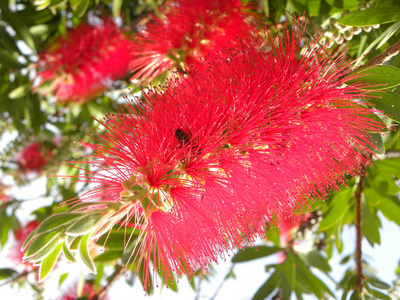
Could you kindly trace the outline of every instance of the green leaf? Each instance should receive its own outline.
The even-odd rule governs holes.
[[[352,189],[345,189],[334,196],[332,200],[332,206],[323,217],[318,230],[320,232],[324,231],[330,228],[339,222],[349,208],[350,206],[349,201],[352,196]]]
[[[58,229],[63,226],[71,222],[77,218],[81,217],[84,215],[81,213],[58,213],[51,216],[50,216],[41,223],[36,230],[36,233],[40,234]]]
[[[373,286],[377,288],[387,290],[391,289],[391,286],[388,284],[380,280],[374,276],[370,276],[366,275],[365,277],[366,277],[367,282],[371,284]]]
[[[331,271],[331,268],[326,258],[321,255],[319,251],[315,250],[308,252],[305,256],[305,258],[309,265],[319,269],[324,272],[327,273]]]
[[[77,261],[76,260],[74,256],[71,252],[67,246],[65,242],[63,244],[63,252],[65,256],[69,261],[73,262]]]
[[[55,231],[51,231],[53,232],[44,233],[37,235],[26,251],[25,256],[24,254],[24,259],[28,259],[39,252],[39,251],[43,249],[48,245],[49,245],[59,238],[59,232]]]
[[[123,0],[113,0],[112,9],[112,13],[114,18],[118,16],[120,13],[121,8],[122,6]]]
[[[75,10],[75,14],[80,18],[84,15],[89,5],[90,0],[82,0],[82,2],[77,6]]]
[[[8,215],[7,214],[6,210],[1,210],[0,215],[0,225],[1,223],[0,230],[0,243],[1,247],[4,247],[8,239],[9,232],[11,223],[11,221]]]
[[[61,275],[60,274],[58,285],[61,286],[62,284],[68,276],[69,274],[70,273],[65,273]]]
[[[370,293],[375,297],[377,298],[375,299],[386,299],[388,300],[393,299],[387,295],[386,295],[381,292],[376,290],[370,289]]]
[[[283,249],[278,247],[258,246],[260,247],[247,248],[244,250],[240,251],[233,257],[232,262],[236,263],[248,261],[260,258],[265,257],[283,250]]]
[[[383,214],[387,219],[393,221],[398,225],[400,226],[400,205],[399,207],[397,196],[387,197],[383,197],[382,195],[380,204],[377,205],[377,207]]]
[[[383,140],[381,134],[373,132],[369,134],[369,135],[372,142],[372,145],[367,144],[366,146],[372,151],[378,154],[382,154],[385,153],[385,149]]]
[[[370,102],[374,104],[374,107],[384,112],[384,114],[397,122],[400,122],[400,95],[397,94],[390,91],[386,91],[384,92],[374,92],[369,94],[372,96],[376,96],[379,98],[372,98],[371,97]]]
[[[380,196],[376,190],[377,189],[371,188],[367,188],[363,191],[367,204],[373,206],[377,205],[381,202],[380,197]]]
[[[290,298],[291,294],[295,287],[296,279],[296,275],[295,271],[296,269],[296,265],[294,257],[292,251],[288,251],[286,255],[286,259],[283,263],[283,267],[281,276],[282,284],[282,290],[281,288],[282,295],[282,299],[285,300],[290,300]]]
[[[380,238],[379,227],[375,216],[372,215],[368,207],[364,202],[362,205],[362,231],[365,236],[373,247],[374,243],[380,244]]]
[[[96,268],[90,255],[89,252],[88,245],[90,232],[89,234],[84,235],[81,240],[79,246],[79,254],[82,261],[89,269],[89,270],[95,274],[96,274]]]
[[[19,274],[18,272],[12,269],[6,268],[2,268],[4,269],[0,269],[0,280],[2,280],[7,279],[11,277],[16,276]]]
[[[47,277],[54,267],[60,254],[62,250],[62,243],[58,243],[54,248],[54,249],[42,262],[40,266],[39,273],[39,282],[41,282]]]
[[[273,293],[274,290],[279,286],[281,281],[280,276],[280,268],[277,268],[269,277],[267,281],[258,289],[256,293],[253,297],[252,299],[255,300],[263,300]]]
[[[73,9],[77,8],[84,0],[69,0],[70,4]]]
[[[357,27],[368,26],[393,22],[400,20],[400,7],[374,7],[376,8],[371,8],[364,10],[358,11],[354,11],[349,14],[338,20],[339,23],[343,25]]]
[[[103,213],[92,213],[80,219],[69,227],[66,231],[65,233],[68,235],[73,236],[80,236],[85,234],[93,230],[93,229],[101,217],[102,217]]]
[[[365,84],[365,87],[360,87],[370,90],[380,90],[389,89],[400,85],[400,69],[393,66],[387,65],[388,66],[380,65],[371,67],[367,67],[349,75],[350,77],[354,75],[363,76],[355,79],[352,79],[346,82],[347,85],[358,83]]]
[[[101,262],[105,262],[114,261],[120,259],[121,259],[123,252],[121,251],[112,251],[108,250],[93,259],[95,263]]]

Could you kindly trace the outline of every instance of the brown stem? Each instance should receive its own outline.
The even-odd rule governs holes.
[[[392,57],[398,53],[400,52],[400,41],[388,48],[381,54],[372,59],[363,66],[363,67],[367,66],[376,65],[382,64],[387,61]]]
[[[356,206],[356,258],[357,278],[356,289],[361,293],[363,286],[363,280],[364,278],[362,272],[362,234],[361,221],[362,215],[361,217],[362,212],[361,207],[361,200],[364,187],[365,177],[365,168],[364,173],[360,176],[357,190],[355,194]]]
[[[103,299],[106,295],[107,292],[114,282],[122,275],[126,268],[120,265],[117,265],[115,270],[111,277],[108,281],[106,285],[95,295],[90,299],[93,300],[99,300]]]

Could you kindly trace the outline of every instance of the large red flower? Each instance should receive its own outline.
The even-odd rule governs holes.
[[[81,175],[81,180],[94,182],[100,186],[81,196],[81,201],[113,201],[125,207],[119,212],[113,212],[110,223],[133,223],[139,233],[131,258],[144,268],[144,282],[149,283],[148,270],[152,261],[154,275],[160,268],[167,279],[173,271],[178,274],[190,274],[198,268],[205,269],[210,261],[215,261],[236,246],[243,247],[264,234],[266,222],[291,214],[294,208],[305,205],[313,198],[323,198],[331,188],[337,188],[337,182],[343,182],[346,174],[357,175],[368,160],[373,144],[369,134],[379,131],[382,125],[371,118],[373,112],[359,104],[365,92],[356,85],[345,85],[345,77],[349,72],[349,65],[341,58],[333,62],[313,46],[300,54],[302,31],[298,30],[291,33],[286,29],[281,37],[270,37],[265,41],[255,37],[244,41],[235,49],[226,49],[219,60],[206,60],[203,68],[190,70],[190,76],[171,83],[169,87],[148,90],[140,114],[135,114],[137,106],[108,117],[103,123],[104,131],[93,133],[96,143],[82,143],[95,151],[87,163],[98,168]]]
[[[109,87],[110,87],[114,80],[122,78],[127,75],[130,57],[129,50],[129,46],[130,42],[124,34],[116,25],[112,20],[102,20],[98,25],[91,25],[87,23],[82,23],[76,28],[72,30],[64,37],[60,38],[53,44],[48,47],[44,52],[40,54],[38,64],[38,72],[35,83],[35,87],[42,96],[54,96],[59,102],[81,102],[89,100],[97,96]]]
[[[132,79],[140,79],[145,82],[149,82],[159,75],[172,68],[198,63],[207,55],[216,55],[220,51],[236,42],[237,37],[243,38],[256,30],[253,16],[244,11],[250,9],[241,4],[239,0],[225,0],[221,1],[201,0],[188,1],[184,0],[168,0],[160,8],[159,15],[153,15],[151,21],[141,27],[135,37],[135,42],[132,47],[132,56],[131,67],[134,74]]]

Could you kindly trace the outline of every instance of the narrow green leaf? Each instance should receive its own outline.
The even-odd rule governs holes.
[[[12,269],[7,268],[3,268],[1,269],[0,270],[0,280],[2,280],[7,279],[11,277],[16,276],[19,274],[18,272]]]
[[[384,112],[384,114],[397,122],[400,122],[400,95],[397,94],[390,91],[386,91],[384,92],[374,92],[369,94],[372,96],[376,96],[379,98],[372,98],[371,97],[370,102],[374,104],[375,108],[376,108]]]
[[[376,290],[370,289],[370,293],[375,297],[377,298],[375,299],[386,299],[388,300],[393,299],[387,295],[386,295],[381,292]]]
[[[398,203],[397,196],[394,196],[390,197],[381,197],[381,201],[377,206],[378,209],[380,209],[384,216],[389,220],[393,221],[398,225],[400,226],[400,207]]]
[[[343,25],[356,27],[367,26],[382,24],[393,22],[400,20],[400,7],[374,7],[376,8],[371,8],[364,10],[358,11],[354,11],[349,14],[338,20],[339,23]]]
[[[88,268],[92,273],[96,274],[96,268],[90,255],[89,252],[88,245],[90,232],[89,234],[84,235],[81,240],[79,244],[79,254],[82,261]]]
[[[121,259],[123,252],[121,251],[112,251],[109,250],[102,253],[98,256],[94,258],[94,262],[96,263],[103,262],[115,261],[116,260]]]
[[[291,294],[295,287],[296,279],[295,274],[296,266],[293,253],[290,251],[286,253],[286,258],[283,264],[283,268],[281,276],[282,284],[282,290],[281,288],[282,295],[282,299],[285,300],[290,300]]]
[[[69,0],[70,4],[73,9],[77,8],[84,0]]]
[[[84,15],[89,5],[90,0],[82,0],[82,2],[76,7],[75,11],[76,15],[80,18]]]
[[[22,246],[21,251],[25,251],[27,247],[36,235],[36,231],[34,229],[34,231],[30,233],[30,234],[25,241]]]
[[[256,293],[253,297],[252,299],[255,300],[263,300],[273,293],[275,289],[279,286],[281,282],[280,275],[280,268],[277,268],[269,277],[265,283],[258,289]]]
[[[104,214],[100,213],[92,213],[80,219],[70,226],[66,231],[66,235],[75,236],[79,236],[84,235],[89,232],[93,230],[94,227],[99,220],[102,216]]]
[[[373,188],[367,188],[363,191],[367,204],[368,202],[368,205],[374,206],[379,204],[381,202],[379,193]]]
[[[371,284],[373,286],[377,288],[387,290],[391,289],[391,286],[388,284],[380,280],[374,276],[370,276],[366,275],[365,277],[366,277],[367,282]]]
[[[65,273],[61,275],[60,274],[58,285],[61,286],[62,284],[68,276],[69,274],[70,273]]]
[[[244,250],[240,251],[233,257],[232,262],[238,263],[239,262],[243,262],[252,260],[268,256],[283,250],[283,249],[278,247],[258,246],[260,247],[247,248]]]
[[[81,213],[58,213],[51,216],[46,219],[40,224],[36,230],[37,234],[55,230],[60,228],[59,227],[63,226],[69,223],[78,218],[83,216],[83,214]]]
[[[113,0],[112,9],[112,13],[114,18],[118,16],[119,16],[120,12],[123,2],[123,0]]]
[[[318,229],[320,232],[324,231],[338,223],[345,214],[347,210],[348,210],[350,206],[349,201],[352,196],[352,192],[351,189],[347,189],[338,193],[333,197],[332,202],[332,206],[323,217]]]
[[[376,217],[372,215],[368,207],[364,202],[362,205],[362,231],[364,235],[373,247],[374,243],[380,244],[380,236],[378,224],[376,220]]]
[[[63,244],[63,252],[65,256],[69,261],[73,262],[77,261],[76,260],[74,256],[71,252],[67,246],[65,242]]]
[[[53,242],[58,238],[59,234],[59,232],[55,231],[51,231],[53,232],[44,233],[37,235],[26,251],[24,258],[28,259],[39,252],[39,251],[43,249],[52,242]]]
[[[305,257],[307,262],[312,266],[321,270],[322,271],[327,273],[331,271],[331,268],[326,258],[321,255],[319,251],[315,250],[308,252]]]
[[[7,214],[6,210],[1,210],[0,215],[0,225],[1,223],[0,230],[0,243],[1,247],[4,247],[8,239],[11,222],[11,221],[8,215]]]
[[[54,267],[60,254],[62,250],[62,243],[60,242],[55,246],[53,251],[43,260],[40,266],[39,273],[39,282],[41,282],[47,277]]]
[[[347,81],[346,84],[350,85],[351,84],[359,83],[367,85],[365,88],[369,90],[383,90],[392,88],[400,85],[400,69],[393,66],[387,65],[388,66],[380,65],[364,68],[357,72],[350,75],[350,76],[354,75],[363,76],[358,78]]]

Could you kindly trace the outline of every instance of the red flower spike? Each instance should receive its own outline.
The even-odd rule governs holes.
[[[76,28],[70,31],[66,37],[59,38],[56,42],[39,55],[38,68],[38,73],[35,79],[35,89],[43,96],[55,96],[56,100],[60,102],[82,102],[90,100],[98,96],[111,85],[114,80],[122,78],[127,75],[130,57],[129,48],[130,42],[127,38],[111,19],[109,20],[102,20],[101,24],[94,26],[87,23],[82,23]]]
[[[33,142],[26,147],[21,153],[19,158],[17,159],[20,165],[20,169],[27,173],[32,172],[40,173],[43,168],[48,162],[52,158],[53,154],[51,150],[47,148],[39,142]]]
[[[291,33],[285,31],[282,37],[269,37],[266,42],[256,37],[243,41],[237,49],[225,49],[220,60],[205,60],[205,65],[199,69],[191,68],[189,77],[170,81],[169,87],[149,90],[145,95],[146,101],[140,114],[136,115],[134,105],[117,115],[110,115],[101,123],[105,130],[91,133],[96,143],[81,143],[95,151],[86,163],[98,168],[81,175],[81,180],[100,184],[97,188],[83,195],[79,201],[115,201],[131,210],[122,223],[114,218],[111,222],[135,227],[140,233],[130,261],[137,261],[144,270],[145,290],[149,282],[150,263],[167,278],[172,272],[191,275],[197,268],[206,270],[208,263],[225,256],[227,252],[253,243],[258,236],[264,236],[266,223],[292,214],[294,208],[307,205],[311,198],[324,198],[328,191],[344,181],[346,174],[358,175],[372,153],[369,148],[374,145],[370,138],[371,132],[379,132],[382,126],[371,118],[374,112],[360,105],[359,101],[366,93],[356,85],[346,86],[344,76],[350,72],[349,65],[342,57],[332,62],[313,45],[300,56],[301,28]],[[272,51],[265,51],[262,46],[268,43]]]
[[[141,27],[135,37],[135,42],[132,47],[132,53],[133,57],[130,66],[134,74],[132,79],[140,79],[140,82],[149,83],[159,75],[170,69],[198,63],[197,67],[201,67],[200,61],[207,56],[214,56],[219,51],[233,45],[237,38],[244,38],[256,30],[255,23],[255,17],[248,13],[250,8],[242,5],[239,0],[225,0],[221,1],[203,0],[188,1],[184,0],[171,0],[164,3],[159,12],[161,16],[153,15],[151,21]]]

